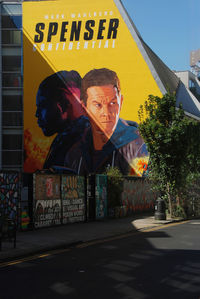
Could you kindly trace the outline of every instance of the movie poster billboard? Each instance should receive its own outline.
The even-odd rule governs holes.
[[[148,160],[148,153],[137,128],[139,107],[147,98],[149,94],[162,95],[142,54],[132,33],[134,29],[119,1],[107,0],[67,0],[54,1],[47,1],[23,2],[23,46],[24,68],[24,171],[31,173],[43,169],[65,170],[73,174],[83,175],[93,173],[104,173],[107,167],[116,167],[125,175],[132,175],[141,176],[146,168]]]

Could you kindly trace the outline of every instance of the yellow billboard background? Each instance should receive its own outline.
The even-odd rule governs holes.
[[[138,111],[139,107],[147,98],[149,94],[161,95],[161,93],[151,73],[151,72],[129,30],[118,10],[113,0],[91,0],[85,1],[81,0],[23,2],[23,34],[24,68],[24,130],[25,138],[24,140],[26,152],[24,168],[24,172],[33,172],[38,169],[42,168],[48,149],[54,137],[45,137],[39,127],[35,116],[36,108],[36,96],[39,85],[46,77],[58,71],[65,70],[76,70],[82,77],[90,70],[96,68],[107,68],[116,72],[121,82],[121,91],[124,99],[120,117],[127,120],[138,121]],[[73,21],[81,21],[81,30],[79,40],[69,42],[71,26]],[[94,20],[95,24],[93,38],[85,44],[84,35],[85,31],[84,29],[85,23],[89,20]],[[107,39],[110,19],[119,19],[116,38]],[[41,23],[45,24],[43,41],[40,43],[34,43],[35,34],[39,36],[35,29],[37,23]],[[51,42],[47,42],[48,29],[51,22],[56,22],[58,25],[57,33],[51,37]],[[60,42],[60,31],[63,22],[68,22],[67,29],[65,33],[66,42]],[[97,40],[98,28],[99,20],[105,20],[103,23],[104,28],[101,33],[102,39]]]

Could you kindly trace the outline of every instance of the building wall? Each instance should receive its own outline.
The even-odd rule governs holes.
[[[189,72],[187,71],[184,71],[180,72],[175,72],[176,74],[181,80],[188,89],[189,87]]]
[[[1,98],[2,104],[2,141],[1,156],[2,158],[0,168],[5,169],[15,169],[19,170],[22,168],[23,128],[23,103],[22,96],[23,92],[22,71],[23,66],[22,63],[22,20],[21,3],[7,3],[3,2],[1,5],[1,36],[2,44],[1,42],[2,65],[1,71],[2,81],[2,94]]]
[[[197,76],[193,73],[189,71],[179,71],[181,72],[176,72],[176,74],[181,80],[184,84],[193,94],[197,99],[200,103],[200,82]]]

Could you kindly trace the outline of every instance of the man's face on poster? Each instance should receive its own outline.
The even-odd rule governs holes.
[[[65,112],[60,102],[61,99],[57,98],[55,99],[48,93],[43,90],[39,90],[36,99],[36,104],[37,108],[35,116],[38,118],[38,122],[37,120],[39,126],[42,130],[45,136],[51,136],[57,132],[58,132],[63,129],[64,129],[64,125],[68,116],[66,110]],[[59,95],[62,99],[66,97],[65,93],[61,90]]]
[[[118,121],[121,108],[122,100],[122,96],[118,92],[117,88],[110,84],[109,85],[99,86],[92,86],[87,89],[87,105],[86,103],[87,110],[91,123],[99,127],[102,132],[108,137],[111,137],[116,127]]]
[[[78,88],[74,82],[69,82],[67,89],[63,88],[56,89],[56,94],[55,92],[53,96],[48,90],[43,89],[39,89],[37,94],[36,101],[37,110],[35,115],[38,119],[38,125],[42,130],[45,136],[51,136],[56,133],[64,130],[68,124],[68,122],[72,121],[79,117],[85,113],[81,105],[80,100],[80,88]]]

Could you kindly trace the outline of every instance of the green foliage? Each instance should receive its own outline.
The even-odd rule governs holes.
[[[174,206],[173,213],[173,217],[176,217],[186,219],[187,217],[187,216],[183,207],[179,205],[178,204],[175,208]]]
[[[105,174],[107,175],[108,181],[108,186],[107,190],[108,194],[108,206],[109,208],[113,208],[121,205],[121,194],[123,190],[123,177],[121,173],[117,167],[108,167]]]
[[[162,195],[167,194],[169,203],[171,202],[171,198],[177,196],[181,190],[183,191],[191,177],[200,170],[200,123],[197,122],[186,117],[181,106],[177,109],[176,104],[176,99],[175,94],[167,93],[161,98],[156,96],[150,95],[148,99],[143,106],[141,104],[138,114],[140,122],[139,127],[140,132],[143,137],[148,149],[150,156],[149,177],[153,183],[154,188],[160,191]]]

